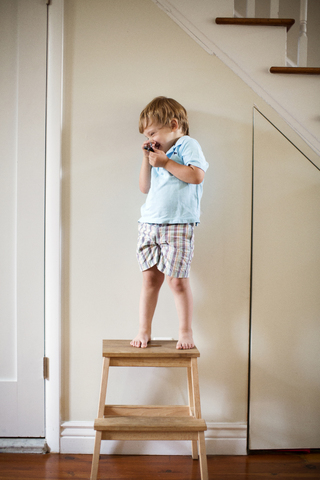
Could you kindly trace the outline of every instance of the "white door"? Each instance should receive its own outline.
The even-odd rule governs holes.
[[[320,447],[319,409],[320,403],[320,172],[320,158],[308,150],[307,146],[302,147],[319,167],[314,165],[271,124],[259,112],[254,113],[254,172],[253,227],[252,291],[251,366],[249,433],[249,449],[295,449]]]
[[[47,18],[47,6],[45,0],[0,0],[0,63],[1,67],[0,86],[0,220],[1,224],[0,243],[0,318],[1,331],[0,338],[0,437],[44,437],[44,385],[42,364],[44,353],[44,224],[45,160],[46,52]]]

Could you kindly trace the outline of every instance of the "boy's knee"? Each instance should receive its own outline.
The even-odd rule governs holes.
[[[167,277],[167,280],[170,287],[173,291],[179,293],[185,291],[187,287],[188,279],[189,278],[181,278],[171,277]]]
[[[157,270],[148,270],[150,271],[143,272],[143,282],[145,287],[151,289],[153,289],[160,288],[164,280],[164,275],[160,272]]]

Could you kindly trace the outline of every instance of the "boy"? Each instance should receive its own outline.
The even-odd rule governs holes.
[[[129,343],[135,347],[146,348],[151,338],[151,325],[160,289],[166,276],[169,286],[173,293],[179,320],[179,337],[176,349],[190,349],[194,347],[192,323],[193,300],[189,282],[190,265],[193,256],[194,228],[200,221],[200,203],[205,172],[209,166],[197,141],[189,137],[189,130],[187,113],[183,106],[173,99],[165,97],[155,97],[140,114],[139,131],[148,138],[143,144],[143,157],[139,180],[140,190],[148,196],[140,212],[137,257],[143,277],[139,308],[139,334]]]

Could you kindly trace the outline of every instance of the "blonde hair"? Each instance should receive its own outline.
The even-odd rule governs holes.
[[[154,122],[162,126],[168,125],[173,119],[176,119],[184,135],[189,135],[189,127],[186,109],[174,99],[162,96],[160,96],[153,99],[144,109],[140,114],[139,127],[139,132],[143,133],[148,126]]]

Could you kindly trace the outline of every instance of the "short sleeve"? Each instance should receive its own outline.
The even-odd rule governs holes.
[[[205,172],[208,169],[209,165],[205,158],[200,145],[197,140],[189,137],[184,137],[183,142],[179,145],[178,150],[178,155],[182,160],[184,165],[193,165],[201,169]]]

